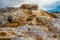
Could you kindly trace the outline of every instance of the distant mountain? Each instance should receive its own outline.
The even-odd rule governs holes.
[[[52,12],[60,12],[60,2],[55,2],[55,3],[48,5],[44,6],[47,10],[47,11],[51,13]]]
[[[49,12],[60,12],[60,5],[59,5],[54,8],[47,11]]]

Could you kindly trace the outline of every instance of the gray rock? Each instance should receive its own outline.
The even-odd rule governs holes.
[[[4,23],[4,16],[0,15],[0,25],[3,25]]]

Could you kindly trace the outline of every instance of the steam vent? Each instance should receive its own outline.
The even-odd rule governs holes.
[[[55,26],[54,27],[55,23],[54,23],[56,18],[58,17],[54,14],[49,13],[41,9],[39,9],[39,6],[35,4],[22,4],[21,6],[17,8],[13,7],[9,7],[0,9],[0,40],[60,40],[60,34],[58,33],[60,33],[59,29],[60,31],[59,27]]]

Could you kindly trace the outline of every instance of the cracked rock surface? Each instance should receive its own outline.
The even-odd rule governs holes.
[[[39,10],[37,5],[25,4],[23,4],[22,6],[18,8],[10,7],[0,9],[0,40],[60,40],[60,29],[59,24],[60,26],[59,22],[60,22],[56,15],[52,14],[50,14],[47,12],[40,9]],[[3,36],[3,34],[4,34],[4,35]]]

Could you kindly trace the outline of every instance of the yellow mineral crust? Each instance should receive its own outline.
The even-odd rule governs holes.
[[[9,38],[0,38],[0,40],[12,40]]]
[[[8,34],[5,32],[0,32],[0,36],[6,36]]]

